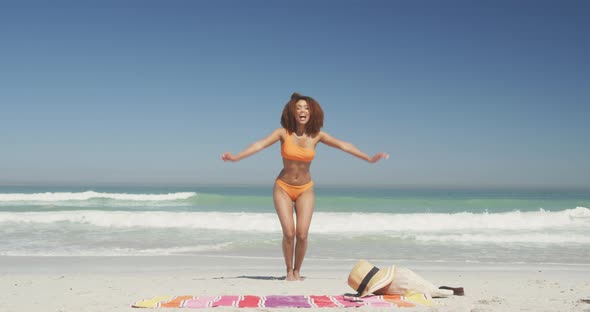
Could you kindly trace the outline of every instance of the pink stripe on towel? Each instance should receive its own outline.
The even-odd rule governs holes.
[[[197,296],[199,297],[195,297],[192,299],[186,300],[184,304],[184,307],[191,308],[202,308],[211,307],[211,303],[215,301],[218,297],[216,296]]]
[[[221,296],[218,301],[213,302],[211,306],[214,307],[238,307],[237,303],[239,302],[241,296],[237,296],[227,295],[225,296]]]
[[[247,295],[248,296],[243,296],[241,300],[238,303],[238,307],[243,308],[263,307],[264,306],[260,303],[263,301],[261,297],[257,296]]]

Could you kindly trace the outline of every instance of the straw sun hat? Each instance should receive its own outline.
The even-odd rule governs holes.
[[[382,269],[377,268],[366,260],[360,260],[355,265],[351,271],[348,278],[348,285],[353,289],[357,291],[359,296],[363,297],[385,287],[393,281],[394,275],[394,266],[392,266]]]

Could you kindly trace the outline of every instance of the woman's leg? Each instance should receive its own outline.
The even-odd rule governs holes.
[[[300,275],[300,271],[305,255],[307,248],[307,239],[314,208],[315,196],[313,188],[310,188],[304,192],[297,198],[295,206],[296,210],[296,216],[297,220],[295,234],[296,239],[295,252],[295,258],[294,275],[296,279],[302,279]]]
[[[273,191],[273,199],[276,211],[278,215],[283,233],[282,247],[287,273],[286,280],[295,280],[293,269],[293,257],[295,233],[295,225],[293,217],[293,203],[288,194],[275,183]]]

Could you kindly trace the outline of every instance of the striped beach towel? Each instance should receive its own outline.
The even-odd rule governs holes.
[[[431,299],[424,295],[419,294],[407,297],[398,295],[372,296],[363,297],[363,298],[340,295],[333,296],[329,295],[269,295],[265,296],[249,295],[193,296],[159,296],[149,299],[138,301],[131,306],[137,308],[200,308],[223,307],[248,308],[335,308],[358,307],[368,306],[373,307],[400,307],[431,306],[435,304]]]

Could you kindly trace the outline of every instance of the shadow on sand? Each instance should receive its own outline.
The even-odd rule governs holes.
[[[284,280],[287,278],[284,276],[280,277],[268,276],[247,276],[241,275],[243,276],[229,277],[222,277],[212,278],[215,279],[245,279],[264,280]]]

